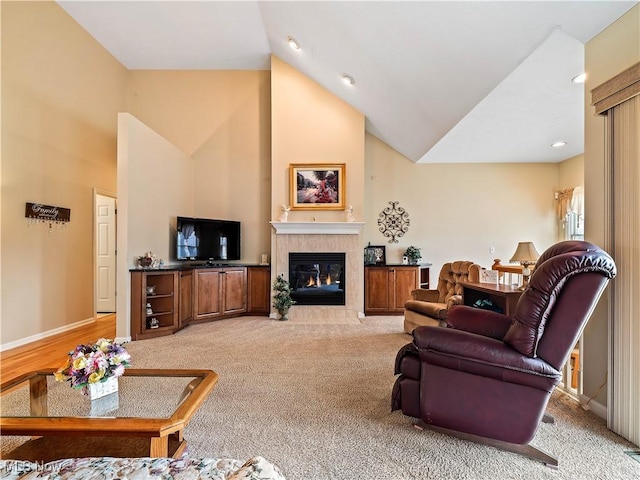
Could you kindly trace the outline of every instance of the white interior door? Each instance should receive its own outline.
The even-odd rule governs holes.
[[[112,197],[96,194],[95,226],[96,252],[96,312],[101,313],[110,313],[116,311],[116,200]]]

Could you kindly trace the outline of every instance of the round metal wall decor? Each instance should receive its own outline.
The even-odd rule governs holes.
[[[385,237],[390,238],[389,243],[399,243],[398,238],[403,236],[408,230],[410,224],[409,215],[404,208],[398,206],[399,202],[397,201],[389,201],[390,206],[383,209],[379,216],[378,220],[379,230]]]

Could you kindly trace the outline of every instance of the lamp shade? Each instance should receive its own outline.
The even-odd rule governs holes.
[[[521,264],[531,264],[536,262],[540,256],[532,242],[519,242],[517,248],[515,252],[509,262],[518,262]]]

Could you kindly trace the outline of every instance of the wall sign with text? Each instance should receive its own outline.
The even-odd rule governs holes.
[[[29,224],[41,223],[48,224],[51,229],[53,225],[64,226],[70,221],[70,209],[62,207],[27,202],[25,208],[25,216],[28,220]]]

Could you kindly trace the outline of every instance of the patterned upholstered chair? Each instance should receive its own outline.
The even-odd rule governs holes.
[[[530,444],[541,421],[553,422],[553,418],[545,412],[551,394],[562,378],[562,370],[608,282],[616,275],[616,267],[612,258],[598,247],[583,241],[565,241],[552,246],[542,254],[512,316],[466,306],[455,306],[448,312],[447,328],[419,327],[413,331],[413,342],[406,345],[397,353],[395,371],[398,375],[392,394],[392,410],[401,409],[404,414],[419,419],[418,425],[464,439],[490,445],[527,456],[552,466],[558,466],[557,459]]]
[[[412,299],[405,303],[404,328],[405,332],[410,334],[418,326],[444,326],[448,310],[452,305],[462,304],[462,291],[461,282],[479,282],[480,266],[470,261],[452,261],[444,264],[439,274],[437,290],[417,289],[412,292]]]

